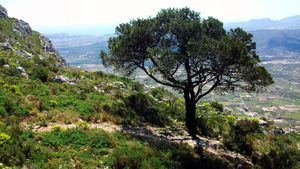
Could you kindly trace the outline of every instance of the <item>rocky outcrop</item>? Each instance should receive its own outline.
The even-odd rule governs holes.
[[[66,82],[66,83],[70,81],[71,80],[67,77],[61,76],[57,76],[53,78],[52,81],[62,83]]]
[[[20,50],[16,51],[16,53],[17,55],[29,58],[32,58],[33,56],[34,55],[30,53],[25,50]]]
[[[51,41],[45,36],[41,35],[40,38],[41,44],[43,49],[47,52],[56,52],[56,51]]]
[[[77,85],[76,80],[68,78],[69,77],[61,76],[56,76],[51,80],[54,82],[63,83],[67,83],[71,85]]]
[[[59,54],[55,49],[53,45],[50,40],[46,37],[38,33],[33,31],[28,23],[22,20],[17,19],[8,17],[6,9],[0,5],[0,16],[1,22],[5,17],[6,21],[0,23],[7,26],[0,28],[0,50],[3,51],[13,52],[17,55],[28,58],[32,58],[34,56],[39,56],[40,58],[55,57],[57,58],[55,65],[58,67],[64,66],[66,65],[65,61]],[[40,43],[36,43],[36,36],[39,36]]]
[[[60,61],[60,62],[61,63],[56,66],[61,66],[66,65],[66,63],[64,59],[64,58],[61,57],[59,53],[58,53],[54,47],[54,46],[51,41],[52,40],[50,40],[45,36],[44,35],[40,35],[40,40],[42,48],[45,52],[47,52],[54,53]]]
[[[13,48],[8,40],[4,41],[6,42],[0,43],[0,49],[7,51],[13,51]]]
[[[28,35],[32,35],[32,30],[29,24],[26,22],[22,20],[16,20],[13,25],[13,31],[19,34],[19,36],[23,37],[23,39],[26,35],[30,34]]]
[[[6,18],[8,18],[7,11],[5,8],[0,5],[0,18],[8,19]]]
[[[17,66],[19,67],[15,67],[20,71],[21,71],[22,76],[27,79],[29,78],[29,76],[26,71],[25,68],[21,67],[23,66]]]

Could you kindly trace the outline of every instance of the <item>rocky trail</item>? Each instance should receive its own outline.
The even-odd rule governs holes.
[[[238,153],[234,152],[224,149],[221,142],[217,140],[197,135],[197,138],[193,138],[189,136],[188,132],[183,129],[183,127],[169,127],[165,128],[149,126],[148,125],[142,126],[135,126],[117,125],[112,123],[106,122],[101,123],[90,123],[87,125],[89,129],[101,129],[109,133],[116,132],[116,131],[125,133],[131,135],[135,137],[143,138],[151,140],[160,141],[164,141],[174,143],[187,144],[193,147],[198,150],[215,155],[219,158],[225,159],[229,161],[234,161],[241,165],[239,167],[245,168],[242,166],[253,166],[253,165],[250,159]],[[39,126],[24,124],[22,125],[26,128],[31,128],[35,132],[50,132],[54,127],[58,127],[62,129],[69,129],[79,127],[77,124],[73,124],[50,123],[46,126]]]

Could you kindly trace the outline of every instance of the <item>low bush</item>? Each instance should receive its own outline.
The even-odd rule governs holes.
[[[34,79],[38,79],[42,81],[43,82],[47,82],[50,75],[50,72],[48,68],[40,65],[38,65],[34,67],[32,71],[31,75]]]
[[[205,102],[198,108],[197,113],[197,126],[202,134],[211,137],[220,137],[229,135],[231,131],[231,129],[236,119],[235,116],[229,115],[223,113],[223,105],[217,102]]]
[[[0,66],[2,66],[6,64],[6,60],[4,58],[0,58]]]
[[[150,123],[156,125],[162,126],[169,121],[165,112],[160,112],[158,108],[156,108],[155,101],[150,97],[146,94],[142,93],[134,93],[126,98],[125,102],[126,106],[127,107],[133,110],[141,120],[141,121]]]
[[[82,129],[76,128],[68,130],[63,130],[59,128],[54,128],[51,132],[47,133],[43,133],[41,136],[41,141],[42,145],[47,146],[58,148],[62,146],[71,146],[75,148],[79,148],[84,146],[96,149],[108,148],[109,147],[113,144],[110,138],[105,132],[96,130],[88,131]]]
[[[22,166],[27,160],[31,158],[34,154],[41,153],[37,147],[35,145],[34,141],[32,140],[32,136],[33,136],[31,132],[27,132],[22,130],[19,125],[19,120],[14,117],[7,119],[7,124],[6,122],[5,127],[0,128],[0,133],[5,131],[5,141],[0,144],[0,163],[2,163],[6,165],[7,166]]]
[[[261,136],[263,134],[258,122],[258,120],[254,119],[241,119],[243,120],[238,120],[231,130],[231,134],[225,137],[224,140],[224,146],[230,150],[236,151],[246,155],[252,155],[254,148],[253,149],[253,144],[256,138]]]

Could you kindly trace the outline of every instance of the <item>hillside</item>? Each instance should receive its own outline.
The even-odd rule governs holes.
[[[237,27],[240,27],[252,33],[254,37],[254,39],[257,43],[258,51],[262,53],[262,55],[273,55],[278,56],[285,52],[294,52],[299,53],[299,47],[300,41],[299,43],[300,35],[300,17],[299,15],[293,16],[281,19],[282,20],[272,20],[267,18],[263,19],[256,19],[244,22],[230,23],[225,24],[225,28],[229,29]]]
[[[262,52],[267,50],[268,51],[274,50],[277,51],[286,51],[300,53],[300,29],[295,29],[297,30],[261,30],[251,31],[257,44],[257,46],[259,46],[258,50]],[[276,52],[274,52],[274,55],[276,55]]]
[[[215,102],[204,102],[198,105],[197,115],[198,119],[197,125],[201,132],[195,139],[188,135],[184,126],[184,101],[166,89],[143,85],[131,79],[101,72],[89,72],[82,69],[66,66],[65,62],[56,51],[50,40],[30,28],[29,24],[21,20],[8,17],[6,10],[0,6],[0,129],[0,168],[111,168],[118,169],[125,168],[142,169],[163,168],[286,168],[296,168],[300,166],[299,135],[294,132],[287,134],[272,125],[272,121],[238,116],[233,112],[225,110],[222,104]]]

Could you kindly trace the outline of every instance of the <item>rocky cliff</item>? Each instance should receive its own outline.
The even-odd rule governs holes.
[[[64,59],[61,58],[58,53],[55,49],[51,41],[46,37],[38,32],[34,31],[27,22],[19,19],[9,17],[6,9],[0,5],[0,50],[11,52],[23,57],[32,58],[33,56],[37,56],[42,59],[45,58],[52,58],[56,61],[58,65],[64,65],[65,63]]]

